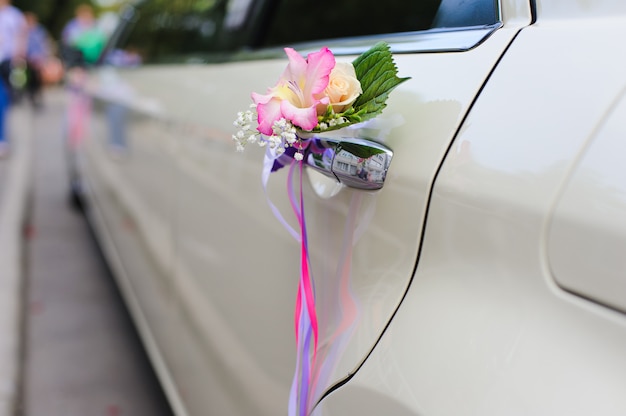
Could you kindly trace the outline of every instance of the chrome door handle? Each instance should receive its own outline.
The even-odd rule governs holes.
[[[377,190],[382,188],[393,156],[392,150],[382,144],[369,140],[357,138],[342,138],[312,137],[304,158],[306,164],[315,170],[335,179],[346,186],[364,190]]]

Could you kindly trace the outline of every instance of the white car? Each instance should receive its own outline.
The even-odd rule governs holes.
[[[101,64],[79,82],[90,101],[77,94],[71,105],[91,115],[70,137],[74,189],[82,199],[175,413],[180,416],[229,415],[388,415],[401,416],[626,415],[626,23],[626,3],[622,0],[557,0],[307,1],[231,0],[171,2],[153,0],[127,8]],[[304,156],[303,194],[318,330],[316,351],[303,353],[310,364],[307,386],[290,395],[298,353],[294,330],[294,310],[301,263],[301,245],[275,215],[298,231],[288,192],[289,168],[272,173],[263,188],[264,149],[235,152],[233,119],[251,103],[250,94],[274,85],[287,64],[283,45],[305,54],[328,46],[339,62],[350,62],[380,40],[389,43],[400,77],[411,77],[392,92],[382,114],[369,122],[316,139],[342,146],[372,146],[378,149],[365,177],[356,171],[362,158],[338,151],[328,165]]]

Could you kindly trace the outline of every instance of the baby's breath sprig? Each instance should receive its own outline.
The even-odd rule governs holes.
[[[273,124],[273,135],[267,139],[273,141],[274,147],[272,147],[278,155],[283,154],[287,148],[292,147],[298,149],[294,155],[294,158],[299,161],[303,159],[303,156],[301,148],[301,140],[298,136],[296,127],[288,120],[282,117]]]
[[[283,154],[287,148],[295,146],[298,150],[294,156],[295,160],[303,160],[303,155],[300,149],[300,140],[297,134],[297,129],[289,120],[282,118],[276,121],[272,126],[273,134],[270,136],[265,136],[261,134],[253,127],[253,123],[256,122],[257,116],[256,111],[252,110],[237,113],[237,118],[233,124],[240,129],[232,137],[237,146],[237,151],[243,152],[248,144],[255,143],[261,147],[268,147],[276,152],[277,156]]]
[[[257,119],[256,111],[252,110],[248,110],[243,112],[238,112],[237,118],[233,124],[240,129],[232,137],[236,144],[236,148],[238,152],[243,152],[247,144],[254,143],[258,143],[260,146],[263,141],[260,134],[252,123],[256,123]],[[255,108],[257,107],[251,104],[251,108]]]
[[[350,125],[349,120],[339,115],[334,114],[324,118],[320,121],[316,127],[316,130],[323,131],[334,130],[345,125]]]

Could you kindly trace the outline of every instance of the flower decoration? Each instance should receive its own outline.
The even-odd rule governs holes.
[[[288,406],[289,416],[308,416],[319,398],[320,368],[324,367],[323,357],[318,357],[318,334],[326,328],[320,328],[317,316],[313,276],[308,248],[302,179],[304,151],[308,149],[315,156],[315,144],[310,145],[309,140],[315,134],[342,128],[374,118],[384,110],[390,91],[409,78],[400,78],[387,43],[379,43],[350,63],[337,62],[331,51],[327,48],[311,53],[305,58],[289,47],[285,49],[289,62],[275,86],[268,88],[265,94],[252,93],[252,103],[248,111],[239,112],[234,123],[239,130],[233,137],[238,151],[244,151],[247,145],[255,143],[267,148],[262,176],[263,187],[267,187],[270,173],[289,164],[287,190],[293,211],[299,225],[298,232],[292,228],[268,198],[268,202],[275,216],[300,244],[300,276],[296,300],[295,317],[295,334],[297,349],[296,366]],[[294,188],[293,175],[299,167],[299,196]],[[343,259],[347,265],[351,262],[350,257]]]
[[[255,143],[261,146],[268,146],[279,155],[283,154],[287,148],[294,147],[298,150],[292,156],[297,160],[302,160],[305,137],[311,134],[338,129],[373,118],[380,114],[385,107],[390,92],[398,85],[409,78],[399,78],[389,47],[386,43],[378,43],[351,63],[337,62],[331,51],[327,48],[311,53],[305,58],[293,49],[285,48],[289,63],[275,86],[268,89],[266,94],[251,93],[253,102],[250,110],[239,113],[234,124],[240,129],[233,137],[239,151],[243,151],[248,144]]]

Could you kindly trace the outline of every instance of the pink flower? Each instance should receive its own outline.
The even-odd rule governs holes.
[[[323,104],[319,107],[325,109],[329,102],[329,98],[323,94],[329,83],[329,76],[335,65],[335,57],[328,48],[324,48],[317,52],[309,54],[305,59],[292,48],[284,48],[289,60],[289,64],[274,87],[268,89],[268,93],[264,96],[253,92],[252,99],[257,106],[258,120],[258,131],[263,134],[273,135],[272,127],[275,121],[284,118],[290,121],[294,125],[304,130],[313,130],[317,125],[317,106]]]

